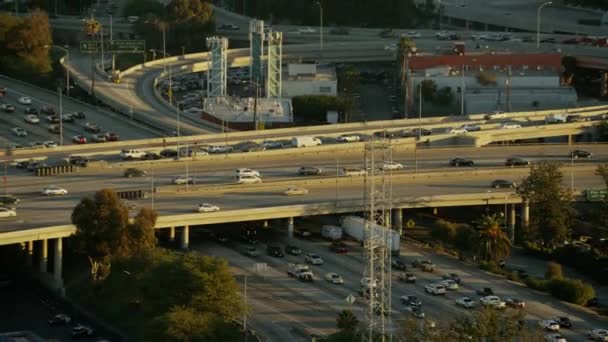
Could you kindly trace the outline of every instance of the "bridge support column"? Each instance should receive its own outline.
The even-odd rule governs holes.
[[[187,225],[183,227],[183,230],[181,236],[181,243],[180,245],[181,249],[186,250],[189,248],[189,226]]]
[[[402,209],[400,208],[396,208],[394,209],[393,210],[393,219],[392,223],[393,225],[393,229],[399,231],[401,235],[401,231],[403,226],[403,218]]]
[[[528,228],[529,224],[529,202],[526,201],[522,203],[521,222],[521,226],[523,230],[526,230]]]
[[[438,213],[438,208],[433,208],[433,215],[437,215]]]
[[[170,227],[169,230],[170,228],[169,235],[169,241],[173,243],[175,240],[175,227]]]
[[[29,242],[26,242],[24,248],[25,246],[26,260],[26,265],[29,267],[33,266],[33,241],[28,241]]]
[[[53,278],[56,288],[61,289],[63,288],[62,271],[62,238],[57,238],[54,243],[53,268]]]
[[[47,265],[48,261],[48,241],[47,239],[43,239],[42,241],[41,239],[41,246],[40,255],[39,268],[41,273],[46,273],[48,269]]]
[[[294,233],[294,218],[289,216],[287,224],[288,232],[288,239],[293,239]]]
[[[263,223],[262,227],[265,229],[268,228],[268,220],[264,220]]]
[[[568,145],[572,145],[573,141],[573,137],[572,135],[568,135],[567,137],[568,141]]]
[[[516,217],[515,204],[511,204],[509,216],[509,234],[511,242],[514,242],[515,230]]]

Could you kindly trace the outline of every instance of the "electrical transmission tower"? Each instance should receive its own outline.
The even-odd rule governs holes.
[[[366,340],[372,342],[377,335],[383,342],[392,335],[391,306],[391,251],[394,247],[393,236],[391,229],[392,185],[391,172],[383,167],[384,163],[392,161],[392,147],[390,139],[372,137],[371,141],[366,144],[365,151],[365,166],[368,171],[364,182],[365,186],[364,201],[366,209],[365,237],[366,263],[363,276],[368,282],[370,288],[366,316],[367,329]]]

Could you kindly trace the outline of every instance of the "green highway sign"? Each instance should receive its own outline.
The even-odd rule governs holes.
[[[114,40],[112,41],[104,41],[103,47],[105,52],[110,53],[145,53],[145,40]],[[101,41],[80,41],[80,51],[83,53],[96,53],[101,51]]]
[[[586,200],[590,202],[596,202],[601,201],[607,198],[608,198],[608,190],[586,190],[585,192]]]

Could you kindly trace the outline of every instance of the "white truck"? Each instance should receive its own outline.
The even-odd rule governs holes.
[[[387,247],[393,255],[398,255],[400,248],[400,236],[398,232],[375,223],[370,223],[371,233],[375,238],[384,240]],[[367,239],[365,230],[366,220],[357,216],[345,216],[341,218],[341,225],[345,234],[360,242]]]
[[[302,264],[292,263],[288,263],[287,268],[287,272],[288,276],[297,278],[298,279],[304,281],[313,281],[313,274],[308,265]]]
[[[322,237],[326,238],[327,239],[335,241],[337,240],[341,240],[343,235],[343,231],[342,227],[331,225],[323,225],[322,228]]]
[[[293,137],[292,140],[292,146],[297,148],[301,147],[305,147],[318,146],[322,144],[322,142],[317,138],[306,136],[302,136],[298,137]]]
[[[567,119],[566,115],[562,114],[552,114],[554,115],[547,116],[545,119],[545,123],[550,124],[566,123]]]
[[[120,157],[123,159],[139,159],[143,158],[146,154],[146,152],[144,151],[136,150],[132,150],[123,149],[120,153]]]

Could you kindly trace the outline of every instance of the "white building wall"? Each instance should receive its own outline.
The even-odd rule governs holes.
[[[560,87],[560,77],[557,75],[522,76],[516,75],[512,75],[510,80],[511,84],[511,88],[523,87],[526,88],[556,88]],[[460,87],[463,81],[463,78],[459,76],[443,76],[427,77],[413,76],[413,85],[418,88],[419,82],[429,79],[435,81],[438,89],[448,86],[451,87],[454,92]],[[483,86],[477,82],[476,74],[469,75],[469,77],[465,71],[464,83],[466,88],[504,88],[506,83],[507,77],[505,76],[497,76],[496,81],[496,86]]]
[[[288,98],[305,95],[320,95],[337,96],[337,80],[287,80],[283,79],[282,90],[282,96]]]

